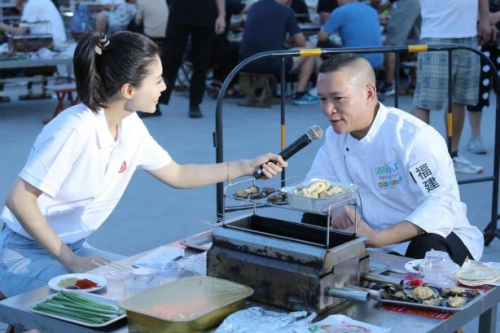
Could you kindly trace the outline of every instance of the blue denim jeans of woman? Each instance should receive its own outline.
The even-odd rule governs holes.
[[[4,227],[0,234],[0,292],[7,297],[9,297],[35,289],[39,287],[47,285],[48,281],[53,277],[69,273],[67,269],[34,240],[27,238],[16,233],[7,227]],[[73,244],[68,244],[69,248],[78,256],[101,256],[111,261],[116,261],[124,258],[123,256],[99,250],[91,247],[84,238]]]

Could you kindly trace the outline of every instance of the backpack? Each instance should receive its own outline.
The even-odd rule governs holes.
[[[90,13],[87,5],[78,4],[74,14],[70,21],[70,29],[71,33],[76,34],[83,34],[88,31],[92,30],[91,19]]]

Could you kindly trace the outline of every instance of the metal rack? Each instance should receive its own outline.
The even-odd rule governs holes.
[[[327,210],[322,212],[306,210],[298,208],[292,207],[287,203],[285,204],[276,204],[267,201],[267,198],[255,199],[247,199],[228,194],[228,193],[244,184],[251,184],[251,186],[256,186],[256,179],[249,179],[230,184],[224,188],[223,203],[224,208],[221,214],[222,227],[227,227],[237,229],[242,229],[238,227],[227,223],[226,212],[228,211],[226,208],[226,198],[231,198],[247,204],[243,205],[242,209],[252,209],[252,215],[256,215],[258,208],[273,207],[280,209],[284,209],[326,216],[326,223],[325,227],[320,227],[312,226],[310,227],[326,229],[326,239],[324,244],[318,244],[309,242],[302,240],[292,239],[280,236],[280,238],[297,241],[308,244],[315,245],[319,245],[324,246],[327,250],[330,246],[330,229],[329,224],[337,209],[343,209],[347,206],[353,207],[355,214],[355,226],[353,234],[341,231],[342,230],[334,230],[337,232],[348,234],[356,237],[357,224],[358,220],[357,216],[358,212],[357,208],[358,206],[356,197],[352,197],[330,204]],[[261,234],[268,236],[278,237],[278,236],[258,231],[245,229],[245,231]],[[281,190],[279,189],[274,191],[277,192]]]

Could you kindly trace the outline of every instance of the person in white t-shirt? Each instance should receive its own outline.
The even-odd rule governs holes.
[[[253,173],[261,166],[266,177],[272,178],[287,164],[279,155],[269,153],[253,159],[206,165],[179,165],[170,156],[151,136],[135,110],[152,114],[162,91],[167,88],[162,78],[162,68],[156,44],[144,35],[128,32],[115,33],[109,40],[104,34],[90,32],[81,39],[74,53],[75,73],[77,92],[82,103],[66,110],[44,127],[34,143],[27,161],[6,200],[6,205],[0,218],[6,224],[0,235],[0,292],[9,297],[44,285],[53,277],[70,272],[83,272],[96,267],[96,263],[104,263],[118,257],[92,248],[85,242],[86,238],[99,228],[116,207],[136,169],[141,168],[165,184],[177,188],[193,188],[217,183]]]
[[[323,112],[332,126],[326,132],[325,142],[318,152],[306,179],[321,178],[343,183],[353,183],[358,186],[356,193],[359,206],[359,215],[351,208],[346,208],[331,220],[332,227],[353,232],[356,219],[358,235],[366,237],[366,245],[387,252],[393,252],[419,259],[424,257],[426,252],[432,249],[448,252],[455,262],[462,264],[466,257],[480,260],[484,244],[482,233],[476,227],[471,226],[466,216],[466,206],[460,201],[459,190],[451,158],[447,152],[445,141],[435,129],[402,110],[386,107],[377,100],[376,81],[373,69],[365,59],[355,54],[347,53],[332,56],[321,65],[317,86]],[[311,216],[304,216],[304,222],[311,222]]]
[[[161,40],[165,38],[166,29],[168,20],[169,10],[167,4],[165,0],[144,0],[140,2],[139,1],[137,13],[135,19],[135,23],[139,25],[143,24],[144,28],[144,34],[151,38]]]
[[[56,45],[60,45],[66,43],[66,36],[64,24],[61,15],[55,5],[51,0],[17,0],[16,3],[17,7],[22,11],[21,23],[19,27],[15,27],[0,23],[0,29],[12,34],[25,34],[29,33],[34,34],[51,34]]]
[[[490,41],[492,29],[490,25],[488,0],[420,0],[422,21],[421,30],[422,43],[429,45],[443,45],[452,44],[475,48]],[[470,51],[464,50],[454,50],[452,60],[452,122],[451,155],[456,172],[474,174],[482,173],[482,166],[474,164],[459,153],[461,135],[465,117],[465,105],[475,105],[478,101],[480,66],[479,56]],[[411,114],[426,122],[430,123],[430,110],[442,110],[447,101],[448,91],[448,52],[420,52],[418,56],[417,69],[417,79],[413,101],[414,107]],[[481,120],[481,114],[476,112],[469,112],[469,119],[474,135],[479,135],[473,142],[477,145],[482,145],[480,138],[479,128]]]

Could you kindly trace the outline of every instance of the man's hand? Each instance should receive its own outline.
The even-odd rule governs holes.
[[[484,19],[479,21],[478,32],[480,45],[484,45],[489,43],[491,41],[492,33],[492,27],[488,19]]]
[[[495,25],[492,25],[491,28],[491,33],[490,42],[495,43],[496,43],[498,37],[499,32]]]
[[[225,13],[221,13],[217,18],[215,24],[215,30],[216,34],[222,34],[225,30],[226,24],[225,17]]]
[[[333,212],[331,220],[331,227],[335,229],[341,230],[350,233],[355,233],[366,238],[366,244],[369,246],[373,246],[374,243],[377,236],[377,232],[370,227],[362,218],[360,214],[353,208],[347,206],[340,208]],[[357,227],[357,230],[354,229]]]

